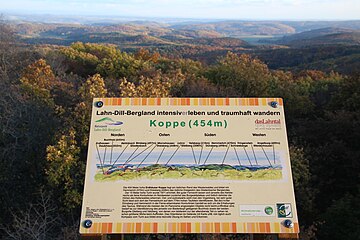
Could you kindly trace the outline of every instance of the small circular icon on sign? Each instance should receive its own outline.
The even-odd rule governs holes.
[[[96,107],[100,108],[105,104],[101,101],[97,101],[95,104]]]
[[[84,228],[90,228],[92,225],[92,221],[90,220],[85,220],[83,223]]]
[[[264,211],[266,211],[264,212],[268,215],[272,215],[273,213],[273,208],[269,206],[267,206]]]
[[[277,108],[278,106],[278,102],[276,101],[272,101],[271,103],[270,101],[270,106],[274,108]]]

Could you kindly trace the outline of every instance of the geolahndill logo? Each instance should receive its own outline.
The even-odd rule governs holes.
[[[123,124],[123,122],[119,121],[115,121],[112,119],[108,117],[107,117],[100,119],[94,122],[98,123],[102,123],[107,125],[118,126]]]

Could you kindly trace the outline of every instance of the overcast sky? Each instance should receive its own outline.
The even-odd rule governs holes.
[[[0,0],[0,13],[22,13],[30,14],[34,13],[41,14],[45,13],[52,14],[75,15],[95,15],[149,17],[167,17],[219,19],[252,19],[261,20],[284,19],[297,20],[301,19],[310,20],[331,20],[360,19],[360,0]]]

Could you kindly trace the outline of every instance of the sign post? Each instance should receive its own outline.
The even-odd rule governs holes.
[[[292,179],[282,98],[105,98],[94,100],[91,124],[80,232],[84,237],[90,234],[163,233],[237,233],[262,234],[289,234],[296,237],[299,231]]]

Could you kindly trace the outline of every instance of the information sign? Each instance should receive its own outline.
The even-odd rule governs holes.
[[[94,100],[91,124],[80,232],[84,234],[146,233],[297,233],[299,229],[296,210],[282,98],[105,98]]]

